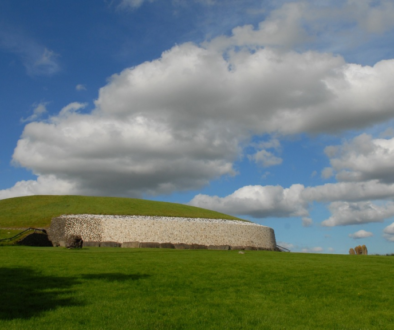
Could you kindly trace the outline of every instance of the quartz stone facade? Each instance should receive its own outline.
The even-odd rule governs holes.
[[[172,217],[132,216],[90,215],[65,215],[52,219],[51,225],[48,231],[49,238],[55,246],[64,244],[69,236],[80,236],[84,242],[97,242],[91,246],[99,246],[101,242],[114,242],[122,244],[126,247],[135,247],[142,246],[139,242],[161,243],[162,245],[166,243],[200,246],[220,246],[239,247],[274,250],[276,246],[274,229],[250,222],[228,220]]]

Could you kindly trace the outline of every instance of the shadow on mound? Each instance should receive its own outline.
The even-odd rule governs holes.
[[[19,319],[26,319],[35,316],[39,316],[46,311],[60,307],[69,306],[81,306],[82,303],[73,298],[68,297],[75,292],[70,288],[74,285],[79,283],[78,279],[73,277],[63,277],[47,276],[28,268],[0,268],[0,290],[1,294],[0,305],[0,319],[4,320]]]
[[[82,275],[83,280],[84,279],[93,280],[103,280],[111,282],[120,281],[134,281],[147,278],[151,276],[152,275],[144,274],[132,274],[112,273],[104,273],[102,274],[86,274]]]

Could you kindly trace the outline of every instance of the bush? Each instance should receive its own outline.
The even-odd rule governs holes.
[[[357,255],[368,255],[368,251],[366,246],[364,245],[360,245],[358,246],[357,246],[353,249],[352,247],[349,251],[349,254],[354,255],[354,254]]]

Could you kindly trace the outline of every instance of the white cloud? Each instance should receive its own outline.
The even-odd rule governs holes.
[[[129,68],[113,76],[107,85],[100,89],[95,110],[82,114],[75,112],[84,105],[73,103],[46,122],[32,122],[27,125],[13,155],[13,162],[33,171],[38,176],[51,176],[71,182],[73,186],[93,194],[110,195],[133,195],[170,193],[174,191],[199,188],[218,176],[235,174],[233,163],[254,135],[333,132],[367,126],[393,117],[391,87],[394,83],[394,60],[382,61],[372,67],[348,64],[341,57],[315,52],[296,52],[254,47],[257,39],[250,39],[243,29],[237,31],[229,38],[234,41],[224,53],[208,43],[205,47],[187,43],[175,47],[163,53],[159,59]],[[233,211],[264,216],[307,216],[307,203],[315,197],[308,198],[308,190],[298,184],[288,188],[266,186],[245,189],[217,201],[220,209],[230,199],[238,200],[241,191],[249,202],[250,208],[232,207]],[[286,6],[272,14],[262,26],[265,32],[275,22],[283,19],[291,25],[291,19],[299,15],[303,5]],[[261,153],[257,152],[253,158],[266,166],[279,164],[281,159],[263,148]],[[55,59],[53,52],[41,48],[40,56],[34,62],[49,68]],[[328,198],[322,190],[337,189],[332,186],[317,189],[322,199]],[[195,199],[199,202],[213,203],[208,196]],[[259,201],[253,196],[254,192],[264,195],[265,200]],[[136,6],[140,2],[129,2]],[[275,196],[265,196],[269,192]]]
[[[311,218],[307,217],[302,217],[302,224],[304,227],[308,227],[312,226],[313,222],[313,220]]]
[[[58,123],[65,119],[74,114],[79,110],[84,108],[88,105],[85,103],[73,102],[62,108],[58,115],[51,118],[52,122],[54,123]]]
[[[383,232],[384,232],[384,237],[389,241],[394,242],[394,223],[391,224],[385,228]]]
[[[306,253],[319,253],[323,251],[323,248],[321,247],[314,247],[312,248],[305,248],[301,250],[301,252]]]
[[[335,226],[362,224],[374,222],[382,222],[386,219],[394,216],[394,203],[388,201],[385,205],[381,206],[374,204],[370,201],[366,202],[351,203],[339,201],[341,202],[332,202],[328,207],[331,213],[331,217],[323,221],[321,225],[330,227]]]
[[[253,155],[249,155],[249,159],[253,160],[264,167],[268,167],[278,165],[282,163],[282,159],[265,150],[261,150],[259,151]]]
[[[257,218],[268,217],[308,216],[307,203],[300,198],[300,192],[304,187],[301,185],[293,185],[285,189],[279,186],[246,186],[237,190],[232,194],[222,198],[217,196],[211,196],[199,194],[192,199],[189,204],[195,206],[225,212],[232,214],[249,215]]]
[[[136,8],[140,7],[146,0],[121,0],[120,4],[119,5],[120,8],[128,8],[126,7]],[[150,2],[153,2],[153,0],[150,0]]]
[[[333,176],[333,169],[329,167],[327,167],[323,169],[321,175],[322,178],[327,179]]]
[[[337,179],[341,181],[364,181],[376,179],[384,183],[394,183],[394,168],[392,165],[394,161],[394,138],[384,139],[374,139],[369,135],[363,134],[358,136],[351,141],[345,143],[341,146],[331,146],[326,148],[326,154],[330,157],[330,161],[333,168],[338,172]]]
[[[76,194],[81,191],[74,184],[66,180],[59,179],[59,178],[52,175],[47,176],[43,175],[39,176],[37,180],[19,181],[13,187],[8,189],[0,190],[0,199],[3,199],[21,196],[38,195],[42,195],[61,194],[59,195]]]
[[[372,232],[368,232],[364,230],[360,230],[352,234],[349,234],[349,238],[350,237],[354,239],[358,239],[365,238],[373,236],[373,234]]]
[[[393,28],[394,5],[391,0],[372,1],[368,0],[347,0],[349,1],[323,3],[314,1],[301,1],[281,4],[266,15],[266,19],[255,28],[251,24],[234,28],[230,37],[221,36],[217,37],[211,42],[210,46],[220,50],[232,45],[245,46],[245,45],[258,47],[262,45],[266,47],[276,47],[288,49],[300,46],[307,46],[312,43],[321,45],[328,48],[340,46],[346,48],[357,43],[356,39],[363,35],[362,41],[366,42],[371,34],[381,34]],[[262,11],[267,13],[267,8]]]
[[[392,1],[388,0],[377,1],[365,0],[349,0],[348,5],[353,12],[356,20],[361,27],[365,30],[372,33],[381,33],[390,29],[394,26],[394,20],[393,22],[394,12],[394,5]]]
[[[21,122],[25,122],[34,121],[38,119],[47,112],[46,105],[47,107],[48,102],[41,102],[39,103],[34,105],[33,114],[26,118],[22,118],[21,121]]]
[[[281,47],[290,48],[300,43],[303,43],[309,40],[308,34],[303,27],[302,23],[303,13],[307,7],[304,3],[288,3],[272,11],[266,20],[260,23],[257,29],[254,29],[252,25],[247,25],[234,28],[230,37],[220,36],[211,41],[209,46],[218,49],[225,49],[230,46],[234,45],[241,46],[262,46]]]
[[[199,194],[190,201],[191,205],[215,210],[226,213],[252,216],[258,218],[275,216],[279,217],[294,216],[302,217],[303,226],[311,225],[313,220],[308,217],[308,205],[313,202],[333,202],[328,206],[333,216],[323,222],[324,226],[332,226],[367,223],[372,222],[380,222],[390,217],[394,209],[394,205],[389,202],[382,206],[376,205],[367,200],[390,198],[394,197],[394,184],[388,185],[374,181],[369,182],[351,182],[327,184],[314,187],[305,187],[299,184],[292,185],[289,189],[278,186],[246,186],[225,197],[211,196]]]
[[[86,86],[82,84],[78,84],[77,86],[76,84],[76,90],[78,91],[82,91],[86,90]]]
[[[46,76],[50,76],[60,71],[60,65],[58,61],[59,55],[53,51],[37,42],[31,38],[6,28],[3,25],[0,34],[0,47],[10,52],[15,54],[19,57],[26,69],[28,75],[35,76],[43,75]]]
[[[387,184],[381,183],[376,180],[370,180],[372,181],[360,182],[348,182],[330,183],[313,187],[307,187],[301,192],[302,196],[302,199],[309,201],[325,202],[340,201],[366,201],[372,199],[376,200],[381,199],[392,198],[394,195],[394,184]]]

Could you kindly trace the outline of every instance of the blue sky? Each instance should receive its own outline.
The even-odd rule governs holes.
[[[394,2],[382,0],[314,1],[120,0],[64,1],[34,0],[3,0],[0,4],[0,110],[1,116],[0,199],[37,194],[72,194],[135,197],[190,204],[236,215],[273,228],[280,244],[298,252],[347,253],[350,247],[365,244],[371,253],[392,253],[394,248],[394,94]]]

